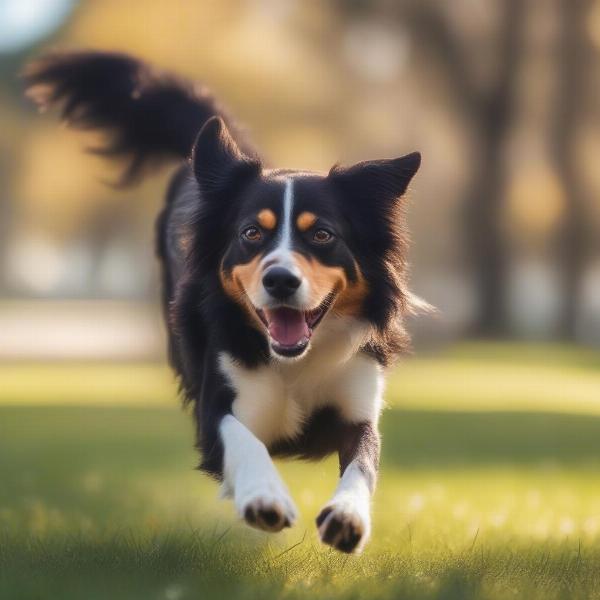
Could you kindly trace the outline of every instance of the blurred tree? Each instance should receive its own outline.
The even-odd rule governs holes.
[[[564,339],[576,338],[577,318],[580,307],[581,281],[587,257],[588,242],[590,235],[586,207],[586,193],[577,161],[576,145],[578,133],[586,113],[583,102],[587,97],[591,49],[584,25],[592,4],[591,0],[558,0],[560,30],[557,52],[558,77],[554,124],[551,140],[551,148],[556,170],[561,180],[566,200],[566,207],[559,249],[563,275],[563,305],[558,330]]]
[[[507,181],[503,158],[503,152],[511,127],[516,105],[520,61],[523,48],[526,3],[521,0],[504,0],[498,4],[499,14],[495,31],[492,36],[491,65],[484,80],[477,74],[477,64],[481,57],[471,44],[464,45],[463,33],[455,28],[439,3],[429,0],[420,0],[403,3],[399,15],[413,31],[413,39],[422,53],[437,63],[445,77],[447,88],[465,122],[471,129],[474,141],[473,166],[465,206],[464,231],[467,255],[472,262],[478,299],[478,306],[473,325],[473,333],[481,335],[501,335],[507,333],[508,323],[506,305],[508,262],[507,242],[503,233],[502,208]]]
[[[26,61],[26,57],[35,53],[41,44],[60,35],[61,30],[74,6],[71,0],[54,0],[43,7],[27,7],[34,10],[19,11],[19,0],[0,1],[0,15],[3,19],[0,25],[0,103],[0,130],[2,134],[0,141],[0,209],[0,292],[4,295],[12,294],[12,290],[6,274],[9,247],[13,240],[10,233],[15,221],[15,215],[18,211],[13,189],[15,172],[18,172],[18,152],[26,129],[23,111],[22,86],[18,74]]]

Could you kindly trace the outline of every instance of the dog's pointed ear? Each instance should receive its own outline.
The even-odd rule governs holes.
[[[399,158],[368,161],[359,163],[347,168],[336,166],[332,168],[329,174],[329,179],[343,190],[344,196],[350,196],[360,200],[389,205],[404,195],[410,182],[418,170],[421,163],[421,155],[417,151]]]
[[[223,119],[219,117],[211,117],[206,122],[199,133],[193,147],[191,161],[193,171],[203,193],[209,195],[218,193],[228,188],[237,181],[259,175],[262,167],[258,159],[247,156],[242,152],[230,133]]]

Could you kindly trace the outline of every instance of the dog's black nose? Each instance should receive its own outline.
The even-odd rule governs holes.
[[[291,296],[297,290],[301,283],[300,279],[287,269],[282,267],[273,267],[263,276],[263,285],[270,295],[281,300]]]

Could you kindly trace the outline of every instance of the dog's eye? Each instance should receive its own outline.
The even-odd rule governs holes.
[[[324,229],[319,229],[314,232],[313,240],[318,243],[323,244],[330,242],[334,236],[328,231]]]
[[[252,242],[256,242],[262,240],[262,235],[259,229],[254,226],[250,226],[243,230],[242,235],[244,239]]]

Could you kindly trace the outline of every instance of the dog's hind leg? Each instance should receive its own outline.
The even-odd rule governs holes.
[[[316,520],[320,537],[323,543],[330,545],[343,552],[361,552],[370,536],[371,528],[370,504],[372,494],[375,488],[380,450],[380,437],[375,425],[371,421],[358,424],[349,424],[339,450],[341,479],[332,499],[323,509]]]
[[[277,472],[266,447],[251,431],[232,415],[226,415],[221,422],[219,430],[224,449],[223,474],[223,489],[224,495],[233,497],[234,503],[239,514],[249,525],[266,531],[275,532],[292,525],[296,520],[297,512],[284,483]]]

